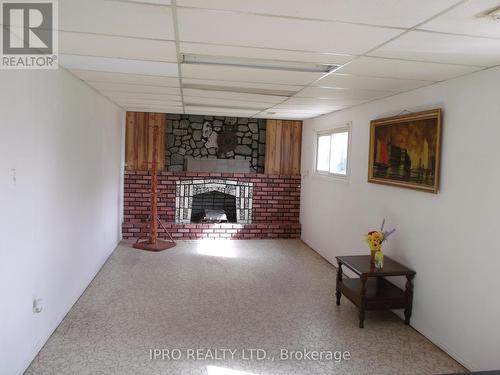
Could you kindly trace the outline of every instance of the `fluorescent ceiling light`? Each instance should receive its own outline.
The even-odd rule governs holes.
[[[185,101],[183,105],[187,106],[205,108],[214,108],[226,110],[235,110],[256,111],[260,111],[264,109],[266,107],[251,107],[233,106],[219,105],[199,103],[200,102],[189,102]]]
[[[186,64],[222,65],[229,66],[264,69],[283,70],[290,71],[307,72],[328,73],[340,68],[340,65],[328,64],[322,64],[302,62],[271,60],[252,58],[234,57],[216,56],[193,54],[181,54],[181,63]]]
[[[215,85],[195,84],[191,84],[187,83],[183,84],[183,88],[188,89],[192,89],[212,91],[218,91],[239,93],[250,94],[257,94],[262,95],[277,96],[290,97],[294,95],[297,91],[283,90],[264,89],[256,88],[242,87],[220,86]]]

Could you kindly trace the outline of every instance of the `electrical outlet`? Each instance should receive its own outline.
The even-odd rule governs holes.
[[[38,298],[34,298],[33,301],[32,310],[33,308],[33,313],[41,313],[43,309],[42,303],[42,299]]]
[[[9,184],[11,187],[15,187],[17,183],[17,173],[16,169],[10,169],[9,174]]]

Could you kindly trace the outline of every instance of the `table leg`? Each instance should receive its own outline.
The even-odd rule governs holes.
[[[358,313],[359,319],[359,328],[363,328],[364,326],[365,312],[365,307],[366,289],[367,277],[365,276],[361,276],[361,289],[360,293],[361,301]]]
[[[413,293],[413,285],[412,281],[414,277],[414,275],[407,275],[406,277],[407,279],[405,292],[406,306],[404,311],[405,319],[405,324],[408,325],[410,324],[410,320],[412,311]]]
[[[340,285],[342,282],[343,273],[342,269],[342,265],[339,261],[338,263],[338,266],[336,282],[336,305],[339,306],[340,306],[341,293],[340,286]]]

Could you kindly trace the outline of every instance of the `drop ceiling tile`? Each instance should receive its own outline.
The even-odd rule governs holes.
[[[277,116],[282,116],[286,114],[294,116],[315,116],[321,113],[325,113],[330,112],[330,109],[325,110],[311,109],[306,110],[294,109],[274,108],[270,108],[270,109],[263,111],[262,112],[266,114]]]
[[[242,109],[224,108],[216,107],[194,106],[185,106],[185,113],[188,114],[216,115],[225,116],[231,116],[250,117],[254,115],[260,111],[254,110]]]
[[[254,102],[250,101],[234,100],[216,98],[200,97],[190,96],[184,95],[184,104],[187,106],[213,106],[239,108],[246,108],[251,109],[260,110],[271,107],[274,104],[270,103]]]
[[[341,68],[336,72],[358,75],[393,78],[436,81],[440,81],[449,79],[482,69],[480,67],[460,65],[455,65],[425,62],[409,61],[392,59],[368,57],[361,57]]]
[[[260,89],[267,90],[284,91],[298,92],[304,86],[283,84],[263,83],[246,82],[232,81],[210,80],[202,79],[196,79],[183,77],[183,84],[211,86],[216,86],[227,87],[232,89],[237,88]]]
[[[180,41],[187,42],[200,42],[251,47],[285,49],[355,55],[361,54],[390,39],[399,34],[401,30],[342,23],[324,22],[244,14],[228,12],[181,8],[178,11]]]
[[[181,96],[179,95],[168,94],[146,93],[130,92],[114,91],[104,90],[100,89],[99,92],[106,96],[115,100],[126,100],[130,99],[148,101],[148,100],[157,101],[162,101],[160,100],[169,101],[181,101]]]
[[[61,65],[70,70],[88,70],[105,72],[148,75],[153,76],[178,76],[178,68],[177,64],[172,63],[149,61],[100,57],[84,56],[65,54],[59,54],[59,61]]]
[[[114,73],[94,71],[78,70],[71,70],[72,73],[84,81],[95,82],[121,83],[126,84],[132,84],[145,85],[160,86],[179,87],[180,83],[178,77],[163,77],[144,75],[132,74]]]
[[[332,87],[354,89],[380,90],[395,91],[406,91],[431,84],[433,81],[408,80],[404,79],[384,78],[333,73],[318,81],[312,86],[327,87]]]
[[[108,83],[94,82],[86,82],[90,85],[98,90],[107,91],[112,91],[122,93],[127,92],[132,93],[159,94],[180,95],[180,90],[179,88],[159,86],[136,85],[130,84]]]
[[[281,84],[306,85],[315,80],[321,77],[322,73],[298,72],[285,71],[266,69],[248,68],[227,66],[205,65],[199,65],[181,64],[182,78],[191,78],[217,80],[224,80],[229,81],[271,83]]]
[[[172,106],[182,106],[182,102],[180,97],[176,97],[172,96],[173,97],[157,98],[150,98],[132,97],[134,96],[127,97],[123,97],[118,95],[114,95],[111,92],[111,95],[105,95],[116,102],[125,103],[130,103],[153,104],[164,104],[168,103]]]
[[[178,102],[152,102],[148,101],[132,100],[129,101],[117,100],[110,99],[121,106],[141,106],[162,107],[182,107],[182,103]]]
[[[312,98],[292,97],[285,102],[273,108],[286,108],[307,109],[308,107],[315,108],[323,108],[327,109],[355,105],[368,101],[369,100],[357,99],[330,99]]]
[[[116,58],[171,62],[177,62],[177,56],[175,43],[170,41],[153,40],[133,38],[69,32],[59,32],[59,49],[61,53],[66,54],[96,56]]]
[[[290,5],[290,0],[259,0],[245,1],[223,0],[178,0],[177,5],[182,6],[187,6],[216,9],[294,17],[325,19],[368,24],[383,25],[399,27],[411,27],[425,20],[456,3],[456,0],[379,0],[375,1],[357,0],[319,0],[297,1]]]
[[[353,89],[325,88],[320,87],[307,87],[299,93],[294,97],[316,98],[350,100],[350,99],[361,100],[371,100],[377,98],[393,95],[398,92],[392,91],[373,90]]]
[[[371,56],[394,58],[456,64],[484,66],[486,67],[500,64],[500,39],[493,39],[444,34],[440,34],[432,32],[415,31],[406,34],[370,53]]]
[[[474,0],[466,2],[435,19],[428,22],[421,26],[420,29],[429,30],[447,33],[488,37],[500,38],[500,23],[490,18],[485,18],[484,15],[495,8],[500,6],[499,0]]]
[[[207,44],[193,43],[180,43],[180,49],[181,53],[201,54],[205,55],[239,57],[287,61],[310,62],[325,64],[344,64],[351,60],[354,56],[348,55],[325,53],[304,52],[298,51],[282,50],[272,49],[245,47],[235,47],[231,46]]]
[[[270,119],[293,120],[304,120],[306,119],[315,117],[321,114],[322,113],[311,113],[305,114],[289,113],[285,112],[281,113],[275,113],[271,111],[272,112],[261,112],[254,116],[256,118]]]
[[[135,3],[127,1],[71,0],[59,1],[59,26],[60,30],[67,31],[84,32],[98,34],[114,35],[169,40],[174,40],[173,21],[171,10],[168,6]]]
[[[182,114],[184,113],[183,108],[184,107],[162,107],[140,106],[125,106],[123,107],[126,111],[139,112],[144,112],[163,113]]]
[[[290,113],[305,114],[318,113],[318,110],[316,110],[309,108],[305,108],[288,106],[285,108],[283,108],[279,106],[275,106],[265,111],[268,112],[273,112],[278,114],[281,113]]]
[[[163,5],[171,5],[171,0],[123,0],[126,1],[138,3],[152,4]]]
[[[283,96],[262,95],[256,94],[241,93],[224,91],[202,90],[194,89],[190,89],[184,88],[183,91],[184,96],[190,96],[201,97],[214,98],[234,100],[245,100],[253,102],[271,103],[278,103],[283,101],[287,99],[287,97]]]

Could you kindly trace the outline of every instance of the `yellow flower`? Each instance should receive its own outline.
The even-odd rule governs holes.
[[[380,242],[382,241],[384,237],[383,232],[378,231],[374,231],[376,232],[373,232],[371,236],[372,236],[372,238]]]

